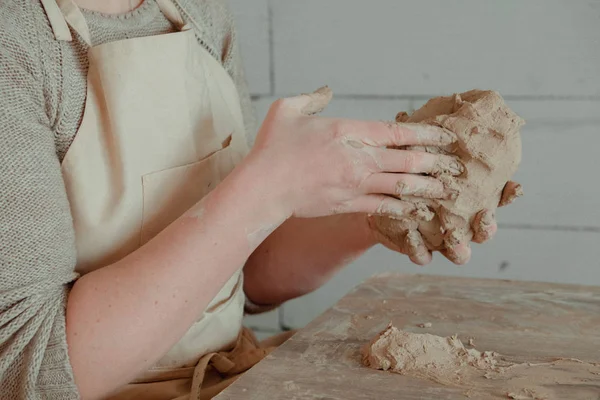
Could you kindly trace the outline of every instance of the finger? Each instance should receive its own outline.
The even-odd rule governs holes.
[[[408,113],[403,111],[402,111],[398,113],[397,114],[395,120],[398,123],[403,123],[407,122],[410,117]]]
[[[425,221],[429,221],[434,218],[434,213],[425,205],[421,203],[414,203],[401,200],[385,195],[366,195],[357,198],[348,204],[345,208],[344,212],[360,212],[373,215],[384,216],[394,219],[400,219],[410,217]]]
[[[473,221],[472,225],[472,229],[474,233],[473,241],[477,243],[483,243],[491,239],[495,234],[497,230],[497,225],[494,219],[494,213],[489,210],[483,210],[478,212]]]
[[[375,147],[420,145],[423,146],[445,146],[454,143],[457,139],[455,134],[450,131],[440,127],[424,124],[390,122],[368,121],[348,121],[348,126],[351,131],[363,140],[364,143]]]
[[[378,221],[381,221],[382,217],[372,215],[368,215],[367,218],[370,228],[373,232],[377,241],[391,250],[404,254],[404,252],[401,246],[401,237],[406,234],[405,232],[395,231],[391,232],[382,230],[379,225]]]
[[[405,240],[405,251],[408,256],[413,263],[423,266],[431,263],[432,259],[432,254],[426,246],[420,233],[416,230],[412,230],[407,233]]]
[[[363,183],[362,188],[366,194],[383,194],[392,195],[401,198],[404,196],[414,196],[432,199],[446,199],[455,196],[455,192],[445,188],[442,182],[433,178],[409,174],[379,173],[370,175]]]
[[[447,233],[444,240],[446,248],[440,252],[453,263],[459,265],[463,265],[469,262],[471,255],[471,250],[468,238],[457,230],[452,230]]]
[[[382,231],[376,221],[382,217],[370,216],[368,218],[369,225],[373,232],[378,242],[384,245],[389,249],[406,255],[410,258],[412,262],[418,265],[428,265],[432,260],[432,255],[426,246],[419,232],[415,229],[411,228],[405,230],[399,227],[391,231],[385,229]],[[419,225],[416,222],[415,227]]]
[[[467,264],[470,260],[471,256],[471,250],[470,246],[466,243],[462,243],[452,248],[447,248],[440,251],[446,258],[452,262],[457,265],[463,265]]]
[[[500,202],[499,203],[499,208],[510,204],[517,198],[522,196],[523,194],[522,186],[514,181],[510,181],[506,183],[506,184],[503,190]]]
[[[323,111],[331,101],[333,94],[330,88],[326,86],[318,89],[314,92],[284,99],[283,102],[284,107],[295,110],[304,115],[312,115],[317,114]]]
[[[455,176],[461,175],[465,169],[464,165],[455,157],[424,152],[408,150],[388,149],[372,149],[379,168],[384,172],[407,173],[417,174],[422,173],[430,174],[437,176],[444,174],[449,174]]]

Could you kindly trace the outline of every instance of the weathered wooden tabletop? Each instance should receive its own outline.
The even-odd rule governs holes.
[[[391,322],[399,328],[412,332],[450,336],[456,334],[465,344],[472,337],[477,349],[495,351],[517,362],[543,362],[558,358],[574,358],[590,363],[600,363],[600,287],[442,277],[434,276],[387,274],[371,278],[353,290],[333,307],[295,335],[221,394],[216,399],[272,400],[309,399],[337,400],[382,399],[465,399],[465,390],[458,388],[443,386],[431,381],[366,368],[361,363],[360,348]],[[590,399],[600,399],[600,375],[597,380],[586,384]],[[424,329],[417,325],[431,323],[432,327]],[[565,399],[569,399],[569,388],[565,388]]]

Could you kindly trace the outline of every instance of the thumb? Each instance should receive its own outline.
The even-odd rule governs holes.
[[[503,207],[510,204],[517,198],[523,196],[523,190],[520,184],[513,181],[506,182],[506,184],[502,192],[501,197],[499,204],[499,207]]]
[[[299,95],[299,96],[288,98],[284,101],[286,106],[297,110],[302,114],[308,116],[317,114],[323,111],[327,107],[333,96],[331,89],[327,86],[325,86],[318,89],[312,93]]]

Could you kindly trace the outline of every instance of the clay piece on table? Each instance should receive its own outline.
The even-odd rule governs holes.
[[[371,368],[430,379],[440,383],[453,383],[461,374],[466,367],[474,368],[485,372],[495,370],[497,366],[496,354],[492,352],[480,352],[475,349],[466,349],[462,342],[456,336],[448,337],[442,337],[430,334],[418,334],[400,330],[390,324],[387,328],[378,335],[367,345],[363,349],[363,363]]]
[[[362,361],[364,365],[373,369],[393,372],[399,374],[433,381],[446,386],[462,388],[467,397],[495,399],[503,398],[540,400],[561,399],[585,399],[598,398],[600,385],[600,363],[582,361],[577,359],[556,357],[545,361],[515,363],[508,361],[506,357],[492,351],[479,351],[473,348],[467,349],[457,336],[443,337],[431,334],[420,334],[404,331],[390,325],[362,348]]]
[[[446,129],[456,135],[457,141],[449,146],[441,147],[408,146],[402,148],[456,156],[464,165],[464,171],[458,178],[445,170],[433,175],[441,180],[450,194],[448,199],[436,200],[402,195],[401,189],[397,197],[414,203],[419,208],[427,207],[434,215],[426,220],[414,215],[403,219],[395,219],[379,216],[374,218],[375,229],[392,244],[402,249],[417,249],[423,242],[428,250],[443,252],[453,248],[459,243],[467,243],[472,240],[485,241],[486,237],[476,237],[486,232],[485,225],[493,223],[493,217],[497,208],[509,204],[523,194],[521,185],[511,181],[521,162],[521,143],[520,128],[525,122],[507,106],[500,94],[494,91],[473,90],[451,96],[433,98],[411,115],[402,112],[396,117],[397,122],[435,125]]]

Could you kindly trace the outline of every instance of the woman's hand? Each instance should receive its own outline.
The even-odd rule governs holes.
[[[253,149],[247,160],[267,171],[267,177],[282,195],[281,202],[288,216],[306,218],[357,212],[394,217],[400,217],[412,214],[426,214],[427,210],[418,210],[414,204],[391,197],[399,194],[439,198],[451,195],[442,183],[436,179],[416,174],[433,174],[444,170],[457,176],[464,170],[462,165],[455,157],[387,148],[411,145],[435,146],[447,145],[455,141],[454,134],[441,128],[411,124],[358,121],[313,116],[324,109],[333,96],[328,88],[322,88],[314,93],[279,100],[273,104],[259,132]]]
[[[383,245],[389,249],[407,255],[413,263],[424,266],[432,262],[432,253],[426,246],[419,232],[415,229],[408,231],[403,242],[399,245],[390,241],[375,228],[372,217],[367,216],[365,220],[375,241]],[[476,243],[484,243],[490,240],[494,236],[497,231],[497,226],[494,214],[491,210],[485,209],[478,213],[472,225],[473,233],[472,241]],[[466,264],[471,259],[471,249],[467,239],[465,240],[457,240],[456,245],[441,252],[448,260],[458,265]]]
[[[320,287],[349,262],[380,242],[392,249],[408,255],[416,264],[425,264],[431,261],[431,253],[425,248],[409,245],[398,248],[379,237],[369,224],[368,214],[375,214],[399,217],[422,211],[426,217],[429,210],[417,210],[413,204],[395,198],[408,194],[429,198],[446,198],[452,196],[439,180],[417,174],[444,171],[460,174],[463,166],[454,158],[413,151],[396,150],[387,148],[419,143],[432,146],[453,143],[454,134],[435,127],[407,124],[391,124],[315,117],[331,100],[331,91],[323,88],[315,93],[277,101],[271,108],[257,138],[254,148],[245,162],[265,181],[278,200],[269,204],[281,204],[285,211],[275,210],[276,214],[297,217],[289,219],[272,233],[249,258],[244,269],[244,291],[255,304],[274,305],[304,295]],[[465,251],[458,245],[456,251],[460,254]]]

